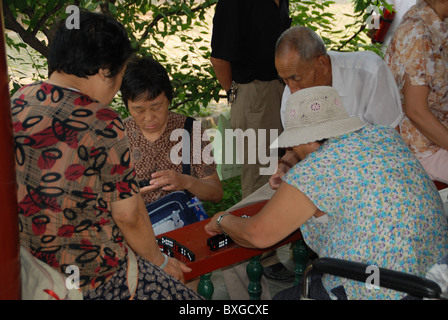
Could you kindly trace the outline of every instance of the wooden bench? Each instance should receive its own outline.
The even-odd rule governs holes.
[[[207,219],[161,235],[159,237],[165,236],[174,240],[194,253],[196,261],[192,262],[177,252],[173,253],[176,258],[192,268],[192,272],[184,274],[186,281],[200,277],[200,281],[198,287],[198,293],[210,300],[213,294],[214,288],[210,279],[212,271],[233,265],[239,262],[243,262],[250,259],[247,269],[249,280],[248,292],[251,300],[260,300],[262,289],[260,282],[263,272],[263,268],[259,260],[261,254],[291,243],[295,244],[293,248],[293,254],[295,265],[295,284],[297,284],[305,270],[308,254],[307,249],[303,241],[300,231],[298,230],[276,245],[267,249],[250,249],[242,247],[234,243],[214,251],[210,250],[207,244],[207,239],[211,237],[205,231],[204,226],[210,221]],[[251,216],[257,213],[268,201],[262,201],[231,212],[236,216],[247,215]]]
[[[444,189],[447,188],[448,188],[448,185],[444,183],[437,181],[433,181],[435,185],[439,191]]]

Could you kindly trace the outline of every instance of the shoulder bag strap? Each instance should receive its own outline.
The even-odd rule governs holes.
[[[191,117],[187,117],[185,123],[184,127],[185,131],[183,138],[182,161],[182,173],[187,175],[191,175],[191,149],[192,129],[193,123],[195,119]],[[190,199],[194,196],[191,193],[186,190],[184,190],[184,191]]]

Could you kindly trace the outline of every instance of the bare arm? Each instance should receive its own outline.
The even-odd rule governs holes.
[[[316,206],[298,189],[284,182],[283,182],[271,199],[259,213],[249,219],[242,218],[231,215],[225,216],[221,222],[221,226],[225,232],[236,242],[244,247],[255,248],[267,248],[279,242],[296,230],[309,219],[314,215],[319,212]],[[222,212],[214,215],[210,222],[206,225],[205,229],[211,236],[222,232],[217,225],[217,219],[226,212]]]
[[[282,181],[282,177],[288,172],[291,167],[295,165],[299,160],[297,156],[294,151],[290,150],[287,150],[284,156],[282,157],[281,162],[278,163],[277,170],[269,179],[269,183],[272,189],[276,190],[280,185]]]
[[[117,201],[111,203],[112,217],[122,233],[127,243],[132,250],[141,257],[157,266],[162,265],[165,259],[160,250],[155,240],[155,235],[143,200],[140,194],[129,198]],[[172,275],[181,281],[184,279],[183,272],[188,272],[192,270],[187,267],[175,259],[170,258],[168,264],[163,270]]]
[[[191,176],[186,176],[187,183],[186,184],[186,189],[191,193],[195,195],[200,199],[206,201],[218,202],[222,199],[223,193],[221,182],[217,173],[215,173],[207,177],[202,179],[198,179]]]
[[[231,63],[228,61],[212,57],[211,56],[210,60],[214,69],[218,81],[226,92],[230,90],[232,81],[232,78]]]
[[[405,75],[404,92],[404,110],[407,116],[410,120],[421,133],[431,141],[447,151],[448,149],[448,130],[431,112],[428,107],[429,88],[426,86],[413,86],[408,75]]]

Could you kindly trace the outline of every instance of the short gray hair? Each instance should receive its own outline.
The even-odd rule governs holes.
[[[302,26],[296,26],[290,28],[283,33],[279,38],[276,45],[276,55],[287,51],[293,49],[298,53],[301,59],[308,61],[316,57],[322,56],[328,54],[324,43],[320,36],[315,32],[309,28]]]

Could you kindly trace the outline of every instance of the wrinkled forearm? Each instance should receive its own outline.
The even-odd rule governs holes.
[[[130,248],[137,254],[146,260],[156,265],[160,265],[163,263],[164,259],[156,242],[154,232],[142,198],[141,198],[140,194],[134,196],[136,201],[130,201],[124,205],[128,208],[125,210],[112,210],[112,217],[117,225]]]

